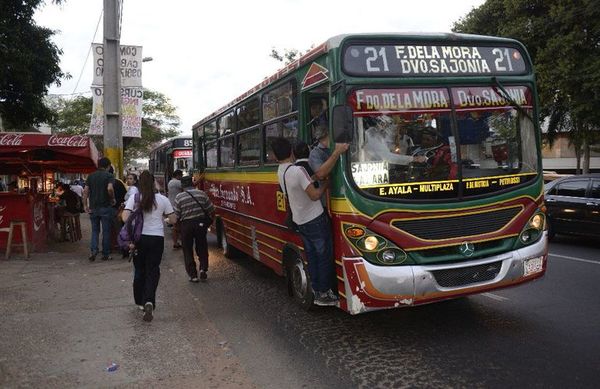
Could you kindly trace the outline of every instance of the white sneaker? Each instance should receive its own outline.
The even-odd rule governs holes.
[[[151,302],[147,302],[144,306],[144,311],[143,320],[149,322],[153,320],[153,305]]]
[[[330,289],[326,292],[325,292],[328,298],[332,300],[337,301],[339,300],[338,296]]]
[[[328,292],[315,292],[315,295],[313,303],[318,306],[336,306],[338,303],[337,299],[338,298],[334,299],[329,296],[328,297]]]
[[[199,282],[199,278],[197,277],[192,277],[191,279],[190,277],[190,282],[197,283]]]

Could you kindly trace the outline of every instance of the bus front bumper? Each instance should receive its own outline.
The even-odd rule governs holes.
[[[353,257],[343,258],[345,294],[345,308],[352,314],[382,309],[423,304],[487,291],[517,285],[541,277],[545,273],[547,260],[547,232],[545,231],[542,237],[532,245],[497,255],[458,263],[434,265],[390,266],[376,266],[361,258]]]

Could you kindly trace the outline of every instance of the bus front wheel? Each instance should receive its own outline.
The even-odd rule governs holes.
[[[299,303],[302,308],[307,309],[312,308],[314,296],[310,281],[310,277],[304,264],[299,254],[294,253],[288,262],[286,268],[286,273],[288,285],[288,290],[298,304]]]

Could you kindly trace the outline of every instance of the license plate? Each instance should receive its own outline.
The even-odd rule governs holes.
[[[524,276],[526,276],[542,271],[543,267],[543,257],[537,257],[535,258],[529,259],[524,262]]]

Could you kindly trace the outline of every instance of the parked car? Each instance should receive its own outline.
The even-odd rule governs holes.
[[[595,236],[600,236],[600,174],[588,174],[565,177],[551,182],[545,185],[545,203],[547,207],[547,218],[549,239],[553,239],[556,234],[565,234]]]
[[[543,179],[545,183],[547,183],[555,180],[560,178],[569,177],[572,175],[568,174],[560,174],[554,171],[548,171],[544,170],[543,173]]]

